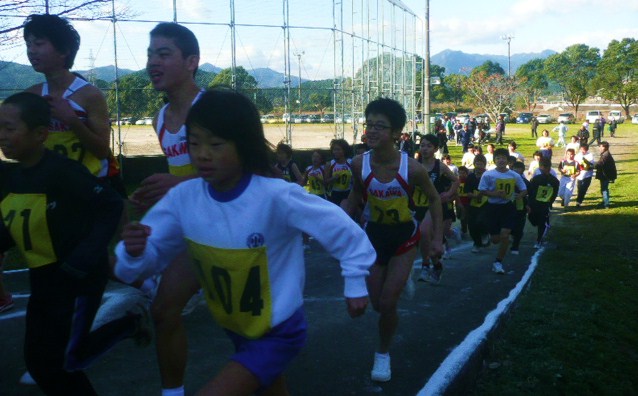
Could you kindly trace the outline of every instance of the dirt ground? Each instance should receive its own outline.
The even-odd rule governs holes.
[[[162,154],[158,144],[157,137],[151,126],[123,125],[120,130],[114,128],[113,142],[118,142],[121,135],[122,147],[122,154],[126,156],[149,155],[158,155]],[[292,124],[291,137],[293,149],[303,149],[316,148],[325,149],[329,148],[329,141],[335,137],[335,132],[338,127],[332,124],[304,124],[298,125]],[[264,131],[269,142],[275,145],[286,138],[286,126],[283,124],[264,124]],[[344,137],[348,142],[352,143],[353,139],[353,131],[352,126],[345,124],[343,128]],[[114,153],[118,154],[117,148]]]

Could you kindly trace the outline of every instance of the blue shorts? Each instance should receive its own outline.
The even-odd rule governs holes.
[[[228,330],[226,332],[233,342],[236,352],[230,359],[240,364],[257,377],[262,389],[270,386],[284,371],[293,358],[297,356],[306,342],[307,326],[303,308],[299,308],[292,316],[276,326],[259,339],[249,339]]]
[[[515,228],[517,223],[517,217],[515,205],[511,202],[503,204],[496,204],[488,203],[486,211],[489,235],[499,235],[502,229],[507,229],[511,230]]]

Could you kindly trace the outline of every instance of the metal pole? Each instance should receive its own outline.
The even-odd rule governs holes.
[[[423,113],[424,133],[429,135],[430,131],[430,57],[429,22],[429,0],[426,0],[425,17],[425,42],[424,65],[424,73],[423,79],[424,87],[423,91],[424,95],[423,106]]]
[[[119,97],[119,72],[118,67],[117,44],[116,27],[115,0],[112,0],[112,19],[111,17],[113,28],[114,59],[115,75],[115,94],[116,112],[117,114],[116,119],[118,134],[118,157],[121,167],[121,171],[123,177],[124,174],[124,167],[122,163],[123,155],[122,150],[121,123],[121,109]]]

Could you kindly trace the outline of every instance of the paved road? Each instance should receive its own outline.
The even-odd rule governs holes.
[[[453,348],[461,342],[469,332],[482,324],[486,314],[495,308],[499,301],[505,298],[527,270],[533,253],[531,230],[528,226],[519,256],[508,255],[505,261],[506,275],[496,275],[490,271],[497,247],[491,247],[478,254],[471,254],[469,240],[455,245],[452,257],[446,261],[442,281],[437,285],[416,282],[416,291],[412,300],[401,300],[399,329],[391,352],[393,373],[392,381],[382,384],[370,382],[370,373],[377,336],[377,314],[370,310],[363,317],[352,320],[347,314],[342,294],[342,281],[337,262],[328,257],[321,247],[315,244],[307,254],[306,312],[310,327],[307,347],[286,372],[290,390],[293,395],[416,395]],[[100,395],[159,395],[159,381],[153,347],[140,349],[130,341],[124,341],[87,371]],[[28,283],[26,273],[6,273],[6,284],[17,296],[16,309],[0,315],[0,395],[14,396],[42,395],[36,387],[17,384],[24,369],[22,354],[24,312],[28,296]],[[189,366],[186,380],[188,393],[192,394],[221,368],[232,351],[230,343],[223,332],[213,322],[205,306],[201,305],[185,319],[189,334]],[[109,296],[116,298],[129,292],[126,287],[114,284],[109,287]]]

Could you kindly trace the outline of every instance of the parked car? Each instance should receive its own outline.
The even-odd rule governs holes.
[[[145,118],[141,118],[136,121],[135,120],[135,125],[152,125],[153,118],[151,117],[143,117]]]
[[[520,112],[516,119],[516,123],[521,124],[531,123],[530,122],[533,116],[533,114],[528,112]]]
[[[320,116],[316,114],[310,114],[312,115],[308,115],[305,121],[305,122],[310,123],[319,123],[320,121]]]
[[[307,116],[305,115],[295,115],[293,121],[295,123],[299,124],[301,123],[306,122]]]
[[[330,113],[327,113],[326,115],[325,113],[321,119],[322,124],[323,123],[334,123],[335,119],[334,114]]]
[[[633,124],[638,124],[638,114],[634,114],[632,117],[631,122]]]
[[[541,124],[547,124],[552,122],[553,121],[553,117],[549,114],[541,114],[537,116],[538,123]]]
[[[267,114],[269,115],[265,115],[261,116],[260,121],[261,119],[261,123],[273,123],[277,121],[275,116],[271,114]]]
[[[598,110],[591,110],[587,112],[586,115],[585,119],[591,124],[595,123],[596,120],[601,118],[603,115],[602,111]]]
[[[559,115],[557,119],[557,122],[562,122],[566,124],[571,124],[575,122],[575,116],[571,113],[563,113]]]
[[[614,110],[613,110],[609,112],[608,119],[610,121],[615,119],[617,123],[624,123],[625,119],[626,118],[622,115],[622,111]]]
[[[470,118],[470,115],[466,113],[462,113],[464,114],[459,114],[455,117],[458,122],[459,120],[461,124],[464,124],[468,122]]]

